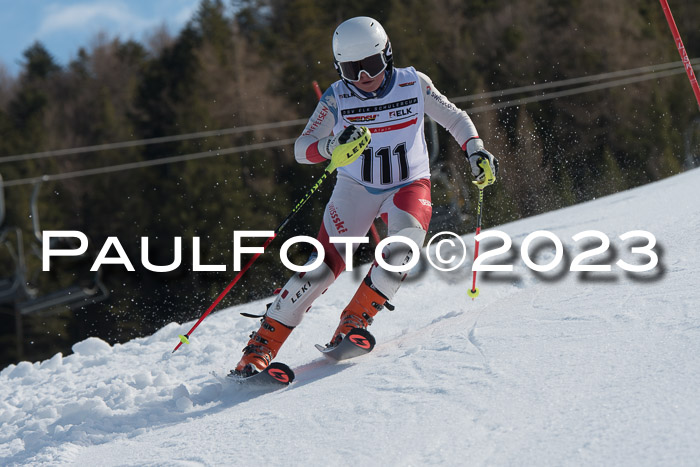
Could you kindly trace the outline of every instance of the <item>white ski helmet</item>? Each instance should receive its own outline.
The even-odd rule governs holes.
[[[368,17],[356,17],[345,21],[338,26],[333,35],[332,45],[334,57],[334,65],[340,76],[345,81],[358,81],[360,72],[364,71],[371,77],[375,77],[387,69],[391,73],[393,69],[393,60],[390,41],[381,24],[375,19]]]

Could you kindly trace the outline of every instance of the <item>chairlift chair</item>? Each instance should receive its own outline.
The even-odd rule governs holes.
[[[64,288],[40,295],[25,293],[15,303],[16,310],[22,315],[39,314],[48,314],[61,311],[62,306],[71,309],[76,309],[86,305],[96,303],[107,298],[109,293],[101,278],[101,271],[97,271],[91,279],[91,285],[85,286],[76,283]],[[38,205],[38,198],[42,182],[37,182],[34,187],[31,198],[31,210],[34,235],[35,240],[32,244],[32,252],[41,258],[43,241]],[[26,275],[22,279],[26,285]]]

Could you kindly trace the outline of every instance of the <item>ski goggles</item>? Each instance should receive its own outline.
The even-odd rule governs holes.
[[[342,77],[349,81],[354,82],[359,81],[360,77],[360,72],[364,71],[371,78],[375,78],[386,69],[387,65],[383,53],[378,53],[357,61],[339,62],[338,64]]]

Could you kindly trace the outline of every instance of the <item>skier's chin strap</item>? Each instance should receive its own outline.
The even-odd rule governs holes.
[[[356,87],[353,83],[343,78],[343,81],[350,92],[353,96],[363,101],[374,98],[382,98],[387,93],[391,86],[390,85],[394,76],[393,69],[384,72],[385,74],[383,81],[379,88],[373,92],[365,92]]]

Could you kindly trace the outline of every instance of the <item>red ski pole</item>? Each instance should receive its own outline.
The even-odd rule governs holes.
[[[681,38],[673,17],[667,0],[660,0],[666,19],[670,28],[683,63],[689,80],[699,107],[700,109],[700,87],[699,85]]]
[[[479,243],[476,238],[481,231],[482,221],[482,215],[484,199],[484,189],[495,181],[495,177],[491,169],[489,162],[483,157],[477,164],[484,170],[484,177],[482,181],[475,181],[471,182],[479,188],[479,197],[477,211],[477,227],[475,233],[475,247],[474,260],[478,259]],[[473,300],[478,296],[480,292],[476,285],[477,271],[473,270],[472,286],[467,293]]]
[[[477,237],[481,231],[481,225],[482,213],[484,194],[484,187],[479,187],[479,197],[477,211],[477,227],[475,233],[475,237]],[[472,287],[467,293],[470,298],[475,299],[479,294],[479,290],[476,286],[477,271],[473,270],[473,276]],[[475,238],[475,243],[474,262],[478,258],[479,248],[479,243]]]

